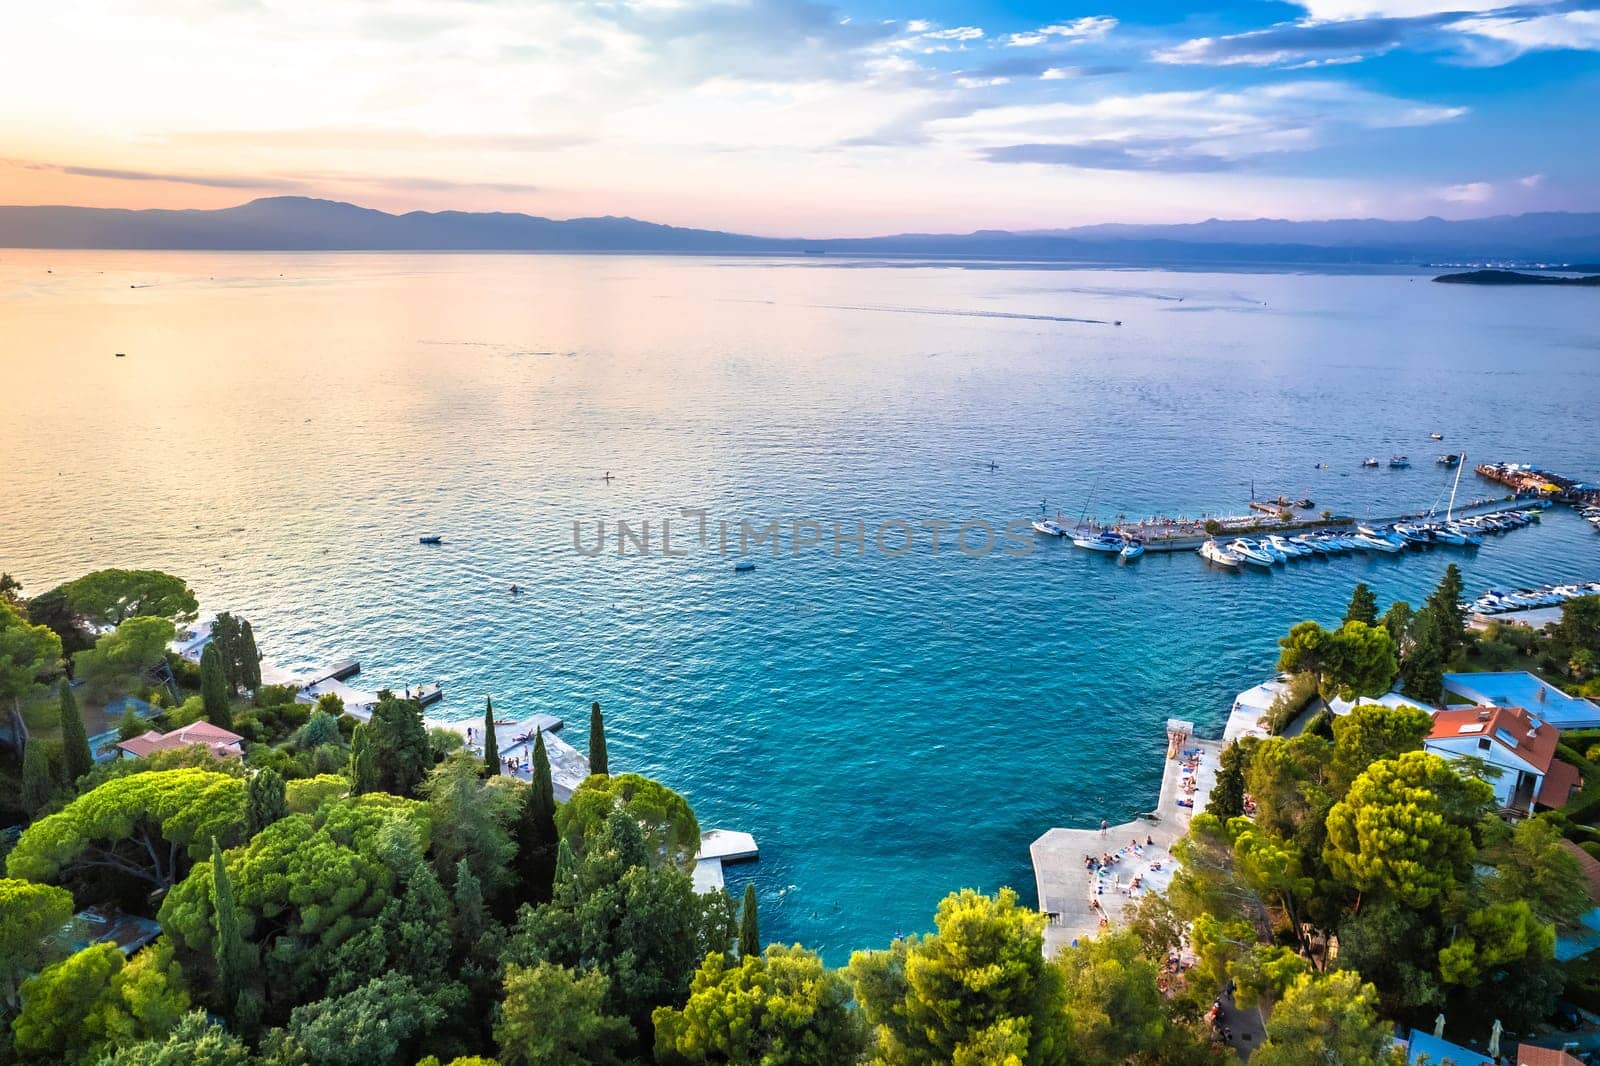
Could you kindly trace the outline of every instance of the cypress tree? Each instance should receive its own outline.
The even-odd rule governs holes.
[[[238,622],[229,612],[220,612],[213,621],[210,640],[207,647],[215,649],[220,659],[220,665],[231,695],[236,695],[241,681],[239,669],[241,634]]]
[[[532,759],[532,782],[527,794],[517,829],[518,865],[525,899],[535,905],[551,899],[560,840],[555,821],[556,804],[550,766],[541,729],[536,738]]]
[[[370,728],[367,723],[356,724],[352,734],[349,770],[352,795],[360,795],[376,791],[377,787],[377,770],[370,738]]]
[[[486,697],[486,709],[484,719],[484,741],[483,746],[485,775],[490,776],[501,774],[501,766],[491,698]]]
[[[1377,600],[1369,586],[1363,582],[1355,585],[1343,622],[1360,621],[1369,625],[1377,625]]]
[[[23,780],[22,799],[24,808],[30,816],[36,816],[49,802],[53,794],[55,784],[51,778],[50,760],[42,741],[30,738],[26,744],[23,762]]]
[[[462,945],[469,947],[476,944],[486,925],[484,902],[480,882],[472,872],[466,859],[462,858],[457,863],[454,896],[455,911]]]
[[[251,691],[257,691],[261,685],[260,656],[253,634],[251,623],[247,620],[242,623],[240,635],[240,682]]]
[[[240,991],[243,978],[243,938],[229,878],[218,841],[213,836],[211,862],[214,942],[213,953],[217,976],[217,994],[225,1009],[231,1010]]]
[[[253,836],[269,825],[281,819],[288,813],[286,799],[286,783],[277,771],[269,767],[261,770],[250,779],[247,788],[246,830],[249,835]]]
[[[67,681],[62,679],[59,689],[59,703],[66,783],[71,786],[93,767],[93,758],[89,747],[85,728],[75,698]]]
[[[201,657],[201,692],[206,719],[212,724],[225,729],[232,727],[229,685],[225,675],[222,657],[214,643],[207,643]]]
[[[1442,675],[1445,659],[1440,624],[1434,608],[1431,604],[1416,615],[1411,628],[1412,640],[1410,651],[1401,664],[1402,691],[1408,696],[1421,702],[1438,705],[1442,698]]]
[[[1448,664],[1456,652],[1465,642],[1466,611],[1461,602],[1464,589],[1463,579],[1457,565],[1451,562],[1433,594],[1429,597],[1427,606],[1433,615],[1438,628],[1438,638],[1442,664]]]
[[[558,886],[568,882],[576,875],[577,863],[576,857],[567,839],[563,836],[558,845],[554,879],[554,884]]]
[[[753,883],[746,883],[741,909],[739,935],[739,953],[741,958],[750,958],[759,956],[761,952],[757,898]]]
[[[609,775],[606,741],[600,704],[596,700],[591,706],[588,761],[591,774]]]
[[[1224,820],[1242,815],[1244,811],[1244,791],[1245,749],[1236,743],[1223,750],[1219,758],[1219,767],[1213,788],[1209,794],[1207,811]]]

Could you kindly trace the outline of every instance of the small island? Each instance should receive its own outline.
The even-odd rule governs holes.
[[[1515,271],[1487,269],[1439,276],[1432,280],[1441,283],[1496,286],[1521,285],[1587,286],[1592,287],[1600,286],[1600,274],[1577,277],[1538,275]]]

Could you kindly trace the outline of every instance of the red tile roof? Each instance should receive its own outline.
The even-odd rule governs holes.
[[[1580,1060],[1559,1049],[1542,1048],[1526,1044],[1518,1044],[1515,1062],[1518,1066],[1585,1066]]]
[[[1557,758],[1551,762],[1535,799],[1537,804],[1553,809],[1561,808],[1568,802],[1583,783],[1582,775],[1576,766]]]
[[[1487,737],[1514,752],[1542,774],[1549,770],[1559,739],[1559,731],[1542,720],[1536,729],[1531,723],[1537,718],[1521,708],[1479,706],[1436,711],[1432,731],[1427,740],[1453,740],[1468,736]],[[1462,734],[1461,727],[1480,723],[1484,729],[1471,734]],[[1498,735],[1502,730],[1516,742],[1508,746]]]
[[[143,758],[157,751],[178,749],[196,744],[204,744],[217,754],[221,755],[237,749],[243,738],[238,735],[202,720],[166,734],[151,731],[118,744],[118,748],[134,756]]]
[[[1577,861],[1588,887],[1591,900],[1600,903],[1600,861],[1572,841],[1562,840],[1561,845],[1572,854]]]

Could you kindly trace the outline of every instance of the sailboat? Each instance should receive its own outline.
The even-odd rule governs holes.
[[[1465,452],[1460,454],[1456,470],[1456,475],[1452,489],[1444,525],[1436,535],[1445,542],[1475,547],[1481,545],[1482,541],[1481,537],[1474,534],[1469,528],[1456,523],[1453,519],[1453,506],[1456,496],[1462,471],[1465,467]]]

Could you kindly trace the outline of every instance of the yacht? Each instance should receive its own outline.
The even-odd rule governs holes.
[[[1397,538],[1362,531],[1355,539],[1370,549],[1391,553],[1397,553],[1403,550],[1405,544]]]
[[[1058,537],[1064,536],[1066,532],[1055,521],[1048,519],[1036,520],[1031,523],[1033,529],[1039,534]]]
[[[1403,455],[1393,455],[1387,465],[1392,469],[1401,469],[1408,468],[1410,465],[1408,457]]]
[[[1219,566],[1231,569],[1237,569],[1243,560],[1228,549],[1219,545],[1215,539],[1209,539],[1202,544],[1198,553],[1207,561]]]
[[[1281,535],[1276,534],[1268,536],[1267,540],[1272,547],[1289,558],[1296,558],[1308,556],[1314,553],[1310,548],[1304,547]]]
[[[1289,542],[1305,550],[1306,554],[1324,555],[1329,553],[1329,549],[1322,540],[1314,535],[1299,535],[1289,538]]]
[[[1451,541],[1462,545],[1475,547],[1482,545],[1482,538],[1470,529],[1462,527],[1455,523],[1447,523],[1444,528],[1449,533],[1460,537],[1460,541]]]
[[[1278,561],[1275,556],[1258,542],[1245,538],[1238,538],[1228,544],[1227,549],[1243,561],[1252,565],[1271,568]]]
[[[1074,545],[1093,551],[1112,553],[1120,553],[1126,540],[1121,534],[1109,530],[1095,534],[1091,534],[1086,531],[1081,531],[1072,538]]]

